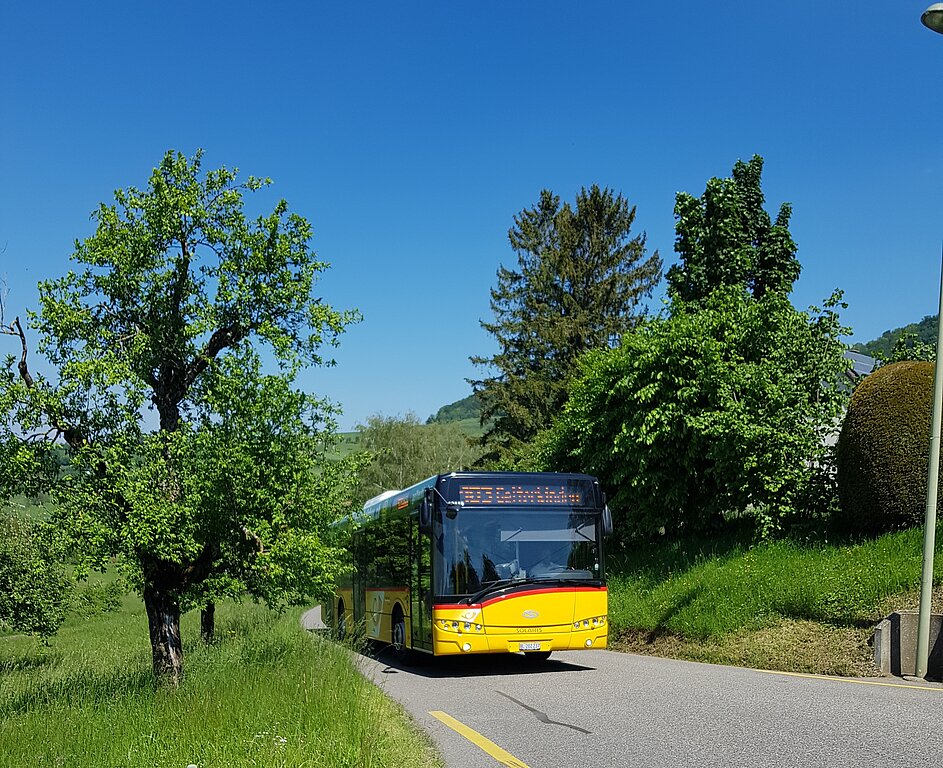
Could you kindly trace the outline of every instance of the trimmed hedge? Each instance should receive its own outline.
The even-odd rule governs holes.
[[[882,367],[864,379],[853,392],[837,444],[837,480],[840,504],[839,519],[850,531],[875,534],[922,524],[925,511],[934,364],[922,361],[904,361]]]

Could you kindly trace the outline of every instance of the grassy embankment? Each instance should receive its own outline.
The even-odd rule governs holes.
[[[617,649],[703,661],[788,671],[846,675],[876,675],[869,641],[874,625],[892,610],[917,608],[923,532],[911,529],[856,544],[798,544],[786,541],[750,546],[749,542],[735,537],[709,542],[650,545],[615,555],[609,566],[611,645]],[[943,578],[943,556],[936,556],[935,584]],[[937,587],[934,601],[938,611],[941,594]]]
[[[99,589],[48,644],[20,636],[0,637],[0,766],[159,766],[163,768],[263,766],[335,766],[424,768],[441,765],[425,739],[416,733],[400,710],[357,672],[351,657],[343,648],[301,631],[296,610],[279,617],[255,605],[222,605],[217,610],[218,643],[206,648],[198,640],[198,616],[186,615],[183,622],[186,680],[178,691],[153,689],[146,619],[139,597],[121,596],[117,610],[102,613],[93,607],[107,591]]]

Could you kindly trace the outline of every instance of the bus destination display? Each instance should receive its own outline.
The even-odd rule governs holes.
[[[585,489],[576,486],[527,484],[499,484],[491,485],[477,484],[475,485],[464,485],[459,488],[459,501],[465,505],[476,506],[537,505],[569,506],[585,506]]]

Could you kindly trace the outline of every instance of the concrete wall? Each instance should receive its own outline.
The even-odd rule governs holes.
[[[875,663],[885,674],[897,676],[911,676],[915,675],[918,615],[917,611],[901,611],[892,614],[880,622],[875,629],[873,646]],[[930,621],[929,653],[927,678],[943,679],[943,638],[940,633],[943,626],[943,614],[931,614]]]

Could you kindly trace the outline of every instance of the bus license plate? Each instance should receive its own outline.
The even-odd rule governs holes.
[[[541,648],[541,642],[521,642],[519,645],[519,651],[539,651]]]

